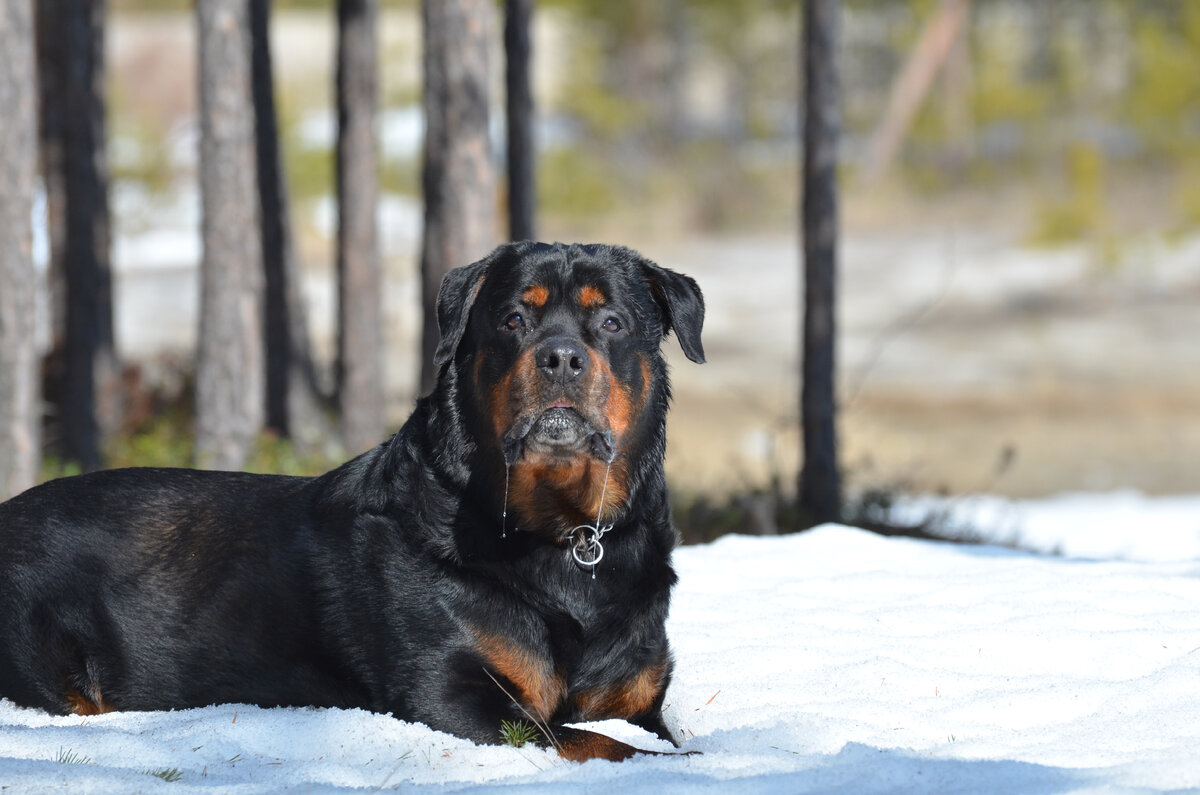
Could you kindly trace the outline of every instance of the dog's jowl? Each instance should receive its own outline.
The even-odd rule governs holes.
[[[695,282],[616,246],[518,243],[501,247],[483,260],[449,273],[439,294],[438,384],[393,438],[321,477],[305,478],[166,469],[113,470],[49,482],[0,506],[0,697],[58,714],[190,708],[218,703],[362,707],[487,743],[499,743],[502,720],[529,720],[564,757],[624,759],[637,749],[564,723],[619,717],[671,740],[661,712],[673,662],[664,627],[674,575],[669,559],[675,543],[663,473],[668,382],[660,344],[673,331],[688,359],[702,363],[703,299]]]

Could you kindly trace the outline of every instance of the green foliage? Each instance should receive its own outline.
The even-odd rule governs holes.
[[[398,194],[419,197],[421,192],[420,169],[420,163],[415,158],[396,158],[381,158],[380,163],[379,185],[381,193]]]
[[[285,126],[282,145],[282,150],[291,194],[297,202],[312,199],[330,194],[334,189],[335,156],[333,147],[316,147],[304,145],[295,134],[295,124]]]
[[[194,0],[112,0],[111,5],[112,10],[117,11],[157,12],[172,11],[176,12],[189,11],[194,7]]]
[[[196,0],[112,0],[113,10],[124,11],[152,12],[173,11],[190,11],[194,8]],[[278,9],[328,10],[333,13],[335,0],[274,0],[274,6]],[[385,6],[397,4],[398,0],[382,0],[381,5]],[[409,0],[404,0],[403,5],[410,4]]]
[[[1036,244],[1050,245],[1084,239],[1095,239],[1103,234],[1106,224],[1106,215],[1104,207],[1104,159],[1096,146],[1086,143],[1078,143],[1067,148],[1066,161],[1068,192],[1064,199],[1044,202],[1039,209],[1030,241]]]
[[[610,211],[617,207],[620,198],[612,167],[592,149],[580,147],[564,147],[544,152],[537,173],[539,203],[569,218],[585,218]]]
[[[91,758],[76,753],[71,750],[60,748],[54,760],[60,764],[83,765],[95,764]],[[144,775],[158,778],[169,783],[179,782],[183,777],[183,773],[177,768],[158,768],[139,771]]]
[[[93,760],[89,757],[79,755],[68,749],[60,748],[55,759],[56,763],[65,764],[73,764],[82,765],[93,764]]]
[[[268,433],[264,433],[259,436],[245,469],[251,472],[305,476],[313,476],[321,474],[342,463],[341,459],[332,459],[320,452],[303,452],[291,441]]]
[[[134,432],[118,435],[109,442],[106,459],[107,466],[114,468],[138,466],[143,467],[186,467],[191,465],[194,451],[194,441],[190,426],[190,418],[185,415],[185,410],[177,409],[155,418]]]
[[[105,462],[107,468],[140,467],[187,468],[194,464],[194,438],[192,434],[191,418],[184,408],[178,408],[154,418],[135,431],[119,434],[110,441]],[[261,433],[244,468],[248,472],[309,476],[321,474],[340,464],[341,460],[319,451],[302,451],[292,442],[269,433]],[[41,472],[42,481],[81,474],[77,464],[47,456]]]
[[[1200,228],[1200,166],[1193,161],[1189,166],[1182,170],[1177,179],[1177,188],[1175,196],[1175,204],[1180,217],[1179,232]]]
[[[650,111],[636,99],[625,94],[609,83],[609,64],[611,55],[600,32],[594,30],[589,33],[577,29],[578,34],[572,46],[568,77],[570,88],[562,98],[561,110],[584,124],[588,135],[603,141],[611,141],[645,123]]]
[[[503,744],[516,748],[520,748],[528,744],[536,742],[540,735],[540,730],[530,722],[523,720],[502,720],[500,734]]]
[[[183,773],[177,768],[161,768],[142,771],[144,775],[155,777],[169,783],[174,783],[180,781],[183,777]]]
[[[1145,137],[1149,145],[1167,155],[1184,156],[1200,154],[1200,3],[1184,2],[1172,18],[1145,14],[1135,16],[1133,45],[1134,80],[1127,95],[1126,115]]]
[[[53,455],[44,455],[40,475],[41,482],[57,478],[75,476],[81,474],[82,470],[77,462],[63,460]]]
[[[113,114],[117,127],[108,147],[110,158],[110,176],[115,181],[134,181],[157,193],[163,193],[171,187],[172,177],[168,139],[167,133],[138,115],[118,112]]]

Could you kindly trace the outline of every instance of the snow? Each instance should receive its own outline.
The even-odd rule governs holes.
[[[642,756],[623,763],[566,763],[547,750],[481,746],[413,724],[359,711],[262,709],[232,704],[182,712],[56,717],[0,703],[0,788],[7,792],[339,792],[399,789],[411,792],[665,792],[776,793],[1161,791],[1200,788],[1200,551],[1196,537],[1200,498],[1155,499],[1119,494],[1066,497],[1018,504],[982,501],[1019,531],[1064,549],[1070,557],[878,536],[835,524],[780,538],[729,536],[709,546],[680,549],[675,556],[680,578],[669,625],[678,663],[664,716],[694,756]],[[665,749],[661,742],[621,722],[607,722],[597,727],[646,748]],[[178,768],[181,778],[170,785],[142,771]],[[55,761],[66,753],[91,760],[84,765]],[[1159,533],[1179,550],[1167,555]]]
[[[1077,493],[1030,500],[1013,500],[987,494],[953,498],[914,497],[899,500],[888,517],[895,522],[909,525],[931,520],[945,537],[968,536],[1023,549],[1080,558],[1115,558],[1152,562],[1200,560],[1200,494],[1150,498],[1135,491],[1123,491],[1101,494]]]

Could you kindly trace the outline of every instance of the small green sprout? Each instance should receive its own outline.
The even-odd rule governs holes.
[[[504,744],[517,748],[537,741],[539,734],[538,728],[526,720],[502,720],[501,724],[500,735]]]

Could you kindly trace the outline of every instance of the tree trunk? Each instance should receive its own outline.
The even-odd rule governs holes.
[[[421,263],[423,319],[421,392],[430,393],[437,377],[432,361],[439,337],[435,300],[443,277],[451,268],[475,261],[485,255],[495,244],[495,211],[494,178],[488,129],[488,47],[491,4],[486,0],[422,0],[425,47],[424,57],[426,130],[423,169],[425,213]]]
[[[300,279],[301,275],[293,242],[286,182],[280,151],[269,32],[272,0],[251,0],[250,7],[253,100],[255,108],[256,157],[262,229],[262,252],[264,268],[264,348],[265,354],[266,426],[281,437],[294,439],[306,446],[313,446],[326,430],[309,337]]]
[[[338,104],[337,187],[339,214],[337,265],[339,293],[338,337],[338,398],[342,427],[342,440],[348,452],[356,454],[381,442],[386,422],[382,370],[382,279],[376,229],[377,179],[377,153],[374,127],[377,101],[377,0],[338,0],[338,22],[337,100]]]
[[[51,356],[57,363],[54,381],[61,382],[61,362],[66,332],[66,297],[65,252],[66,239],[65,132],[67,103],[65,98],[66,70],[69,59],[63,56],[62,37],[62,21],[66,16],[66,3],[62,0],[38,0],[34,3],[37,50],[37,77],[39,88],[39,133],[41,166],[46,203],[46,219],[49,247],[49,257],[46,280],[49,300]],[[45,396],[61,409],[61,397],[55,394]]]
[[[925,26],[913,51],[892,87],[884,116],[868,143],[863,169],[864,179],[868,182],[876,181],[885,173],[896,155],[914,117],[929,91],[935,77],[951,52],[953,44],[964,28],[969,8],[969,0],[942,0],[934,15]]]
[[[35,485],[40,462],[39,365],[35,342],[35,293],[36,277],[32,260],[32,209],[37,149],[37,88],[33,42],[33,5],[31,0],[0,0],[0,105],[6,115],[0,126],[0,239],[0,501]]]
[[[802,226],[804,263],[803,378],[801,405],[803,440],[803,460],[799,485],[799,505],[810,521],[817,523],[837,520],[841,512],[841,488],[837,454],[835,376],[836,308],[835,296],[838,225],[837,156],[840,120],[837,64],[839,0],[808,0],[805,4],[803,54],[804,63],[803,188]]]
[[[243,467],[262,424],[264,409],[264,371],[261,313],[263,267],[256,174],[254,116],[251,85],[249,9],[245,0],[205,0],[197,4],[199,71],[200,154],[203,250],[201,269],[200,334],[196,378],[196,462],[204,468],[236,469]]]
[[[67,0],[60,24],[60,56],[69,59],[64,71],[64,181],[66,204],[66,232],[64,258],[66,289],[65,366],[61,410],[63,454],[87,471],[101,467],[103,440],[118,427],[122,413],[113,330],[107,161],[105,148],[104,51],[105,3],[101,0]]]
[[[532,56],[531,33],[532,0],[506,0],[505,32],[506,72],[508,201],[510,239],[515,241],[536,239],[535,213],[536,207],[534,112],[530,73]]]

